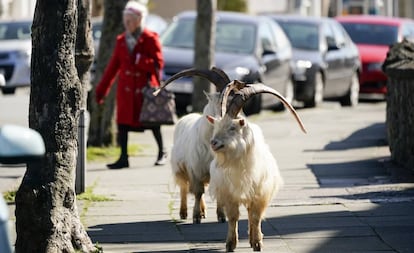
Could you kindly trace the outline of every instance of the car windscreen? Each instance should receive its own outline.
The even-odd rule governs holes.
[[[357,44],[383,45],[391,45],[398,41],[398,26],[379,24],[358,23],[348,22],[341,22],[341,23],[350,36],[353,41]]]
[[[302,49],[307,50],[319,50],[319,29],[316,24],[285,21],[287,22],[278,22],[286,34],[294,48]]]
[[[29,22],[9,22],[5,23],[0,23],[0,40],[21,40],[30,39],[31,37],[31,23]]]
[[[221,52],[249,54],[253,53],[254,51],[256,40],[256,27],[251,24],[231,22],[229,21],[221,21],[216,23],[216,34],[215,47],[216,51]],[[195,20],[191,19],[182,19],[171,24],[163,34],[161,39],[163,46],[169,47],[194,49],[194,34]]]

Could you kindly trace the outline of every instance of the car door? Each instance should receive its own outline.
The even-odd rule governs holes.
[[[258,31],[260,50],[259,49],[260,59],[263,67],[262,82],[277,90],[283,94],[284,93],[287,80],[290,76],[290,67],[291,51],[289,42],[281,28],[278,28],[271,20],[268,22],[264,20],[260,23]]]
[[[335,34],[331,26],[328,22],[322,22],[322,35],[326,42],[327,46],[327,50],[324,57],[326,65],[325,78],[325,97],[332,97],[337,96],[339,90],[344,84],[343,76],[344,76],[342,72],[344,68],[344,63],[343,54],[338,45],[335,36]]]

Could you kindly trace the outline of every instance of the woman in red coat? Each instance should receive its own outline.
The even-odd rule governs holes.
[[[113,53],[110,60],[96,89],[96,100],[98,104],[102,104],[104,98],[109,92],[110,88],[117,76],[118,78],[118,83],[116,95],[116,118],[118,129],[117,137],[121,150],[121,157],[114,163],[106,165],[111,169],[117,169],[129,167],[127,148],[128,138],[128,131],[143,131],[144,129],[139,121],[139,117],[143,102],[142,89],[148,83],[154,87],[159,87],[159,76],[164,64],[159,38],[157,34],[143,27],[144,20],[147,14],[147,7],[135,1],[130,1],[126,4],[123,14],[123,21],[125,29],[124,33],[118,35]],[[160,126],[152,127],[151,128],[159,149],[158,155],[155,165],[161,165],[165,164],[166,152],[164,152],[163,143]]]

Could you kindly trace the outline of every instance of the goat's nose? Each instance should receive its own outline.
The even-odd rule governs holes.
[[[213,138],[210,142],[211,145],[213,146],[217,145],[217,141],[214,139]]]

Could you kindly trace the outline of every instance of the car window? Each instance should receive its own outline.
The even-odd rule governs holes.
[[[408,40],[412,42],[414,42],[414,23],[412,22],[405,22],[402,27],[402,36],[403,38]]]
[[[277,48],[277,46],[274,34],[272,31],[271,26],[266,22],[260,22],[259,31],[258,29],[259,34],[259,38],[263,49],[263,51],[271,51],[276,52]]]
[[[0,40],[14,40],[18,39],[19,40],[30,39],[31,37],[31,22],[9,22],[5,23],[1,23],[0,26]]]
[[[226,21],[221,21],[216,23],[216,34],[215,46],[216,51],[248,54],[254,51],[256,40],[256,30],[255,26],[251,24]],[[164,46],[180,48],[194,48],[194,33],[195,19],[183,19],[172,23],[162,35],[161,40]]]
[[[375,24],[363,23],[341,22],[342,25],[345,29],[353,41],[358,44],[384,45],[391,45],[398,41],[398,27],[394,25]]]
[[[325,38],[327,43],[328,48],[333,48],[338,46],[337,41],[336,41],[334,32],[331,26],[327,23],[323,23],[322,28],[323,39],[324,38]]]
[[[283,49],[289,47],[290,47],[290,42],[282,28],[274,22],[270,21],[272,22],[268,23],[271,27],[273,36],[275,37],[276,41],[277,50]]]
[[[287,21],[289,22],[281,22],[279,23],[282,28],[285,32],[293,47],[301,49],[310,50],[319,50],[319,30],[317,25],[309,23],[295,22]]]
[[[346,37],[343,30],[340,25],[333,21],[329,23],[331,24],[332,29],[335,37],[336,44],[338,47],[342,47],[346,45],[347,43]]]

